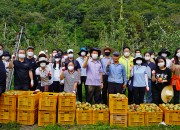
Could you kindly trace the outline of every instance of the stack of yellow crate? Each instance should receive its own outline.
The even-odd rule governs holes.
[[[57,105],[58,93],[44,92],[41,94],[40,95],[39,102],[38,117],[38,126],[45,126],[49,124],[55,125],[56,123],[56,115]]]
[[[127,119],[128,103],[128,99],[125,95],[121,94],[110,94],[109,97],[109,101],[110,117],[110,125],[113,126],[127,127]]]
[[[0,97],[0,123],[5,123],[12,122],[16,121],[16,115],[17,103],[17,99],[19,92],[17,91],[11,91],[3,93]]]
[[[74,123],[75,117],[76,101],[76,95],[72,93],[61,93],[59,94],[58,103],[58,124],[65,125],[73,125]]]
[[[17,116],[17,121],[19,124],[28,125],[34,125],[36,122],[38,118],[38,109],[39,99],[40,91],[39,93],[35,93],[31,91],[27,91],[26,93],[21,93],[23,94],[18,95],[18,99]]]

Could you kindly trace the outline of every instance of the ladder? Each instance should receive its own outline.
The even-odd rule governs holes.
[[[14,51],[13,55],[14,53],[15,56],[15,61],[17,58],[18,52],[21,40],[22,35],[23,33],[23,29],[24,29],[22,25],[20,32],[21,33],[18,33],[16,37],[16,41]],[[14,69],[10,69],[7,75],[6,84],[6,91],[9,91],[12,83],[13,73],[14,75]]]

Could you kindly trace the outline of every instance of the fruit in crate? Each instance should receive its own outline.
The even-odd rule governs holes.
[[[61,96],[74,96],[75,94],[74,93],[62,92],[58,94]]]
[[[77,102],[76,105],[76,110],[93,110],[92,106],[90,106],[92,105],[87,102]]]
[[[145,112],[160,112],[162,110],[155,104],[143,104],[143,108]]]
[[[163,107],[168,110],[180,110],[180,104],[175,104],[177,105],[171,104],[162,104]]]
[[[107,105],[103,104],[96,104],[92,105],[92,107],[94,111],[97,110],[107,110],[108,112],[109,109]]]
[[[125,98],[127,97],[123,94],[117,93],[118,94],[114,94],[113,97],[114,98],[126,99]]]
[[[6,92],[5,93],[5,94],[10,95],[17,95],[21,92],[17,91],[8,91]]]
[[[128,111],[131,112],[143,112],[144,111],[142,107],[140,105],[132,104],[130,105],[128,105]]]

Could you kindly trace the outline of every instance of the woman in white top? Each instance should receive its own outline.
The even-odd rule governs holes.
[[[61,84],[60,75],[62,71],[61,59],[61,55],[58,54],[54,56],[55,60],[51,65],[52,71],[52,77],[53,83],[50,87],[50,91],[55,92],[63,92],[64,90],[64,85]]]
[[[48,92],[49,90],[49,86],[53,83],[52,78],[52,71],[50,66],[48,65],[49,63],[47,60],[47,56],[44,54],[40,54],[39,57],[39,62],[36,64],[39,66],[36,70],[36,74],[38,78],[38,82],[39,88],[42,92]]]

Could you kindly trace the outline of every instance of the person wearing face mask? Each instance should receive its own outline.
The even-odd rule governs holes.
[[[171,69],[173,73],[172,82],[171,80],[171,85],[173,85],[174,95],[174,104],[179,104],[180,102],[179,98],[180,94],[180,48],[177,48],[175,51],[174,55],[174,59],[172,60],[172,64]]]
[[[54,49],[52,50],[52,54],[50,54],[49,62],[52,63],[55,61],[55,55],[57,55],[57,51],[58,50]]]
[[[102,47],[102,55],[104,55],[104,57],[100,59],[102,65],[103,73],[103,83],[102,96],[101,94],[103,103],[104,104],[108,105],[107,104],[107,95],[108,91],[107,93],[108,89],[108,75],[106,71],[106,69],[108,62],[110,62],[112,59],[110,55],[112,51],[113,53],[113,48],[108,47],[104,47],[103,49]]]
[[[40,60],[37,62],[37,66],[39,66],[36,70],[35,72],[37,76],[38,84],[37,90],[39,90],[43,92],[48,92],[49,90],[49,86],[53,83],[52,76],[52,72],[51,68],[47,59],[47,56],[44,54],[40,54],[38,58]]]
[[[166,60],[163,56],[159,56],[156,60],[156,69],[152,74],[152,81],[155,82],[154,93],[154,99],[153,103],[157,104],[158,105],[163,103],[162,99],[161,98],[161,92],[164,87],[170,85],[171,78],[171,74],[172,74],[170,69],[166,67]]]
[[[136,49],[135,52],[135,57],[139,56],[140,54],[141,56],[141,52],[140,49]]]
[[[151,62],[151,59],[150,52],[146,52],[144,53],[145,61],[146,61],[144,65],[147,67],[148,82],[149,90],[149,91],[145,93],[144,102],[145,103],[151,103],[152,101],[153,95],[152,94],[152,90],[153,86],[151,86],[155,84],[152,84],[152,79],[151,81],[152,77],[152,72],[155,71],[156,67],[155,63]]]
[[[151,50],[149,51],[151,59],[149,60],[155,64],[155,61],[156,59],[154,50]]]
[[[128,81],[130,78],[130,72],[133,65],[133,59],[134,59],[130,54],[130,48],[128,47],[124,47],[123,50],[123,56],[120,57],[119,62],[120,64],[124,65],[124,66],[126,70],[126,74]],[[131,90],[128,88],[128,103],[131,104],[133,103],[133,90]],[[125,93],[125,88],[124,91],[123,93]],[[127,86],[128,87],[128,83]]]
[[[84,61],[85,63],[86,55],[88,54],[88,50],[84,47],[83,46],[80,50],[79,54],[78,52],[79,57],[76,59],[79,63],[81,67],[80,72],[81,70],[81,84],[78,85],[77,90],[78,99],[81,103],[82,101],[82,87],[84,83],[85,89],[85,96],[87,101],[87,85],[85,85],[86,79],[86,70],[87,69],[83,68]]]
[[[23,49],[19,49],[18,52],[18,60],[15,60],[13,57],[11,61],[10,60],[9,69],[12,69],[14,66],[14,89],[17,90],[28,90],[29,88],[29,83],[32,88],[34,86],[34,82],[32,69],[28,61],[26,60],[25,59],[25,50]]]
[[[113,61],[111,61],[113,62],[109,61],[106,68],[106,71],[108,75],[108,94],[113,94],[122,93],[122,90],[126,88],[127,80],[126,71],[124,65],[123,65],[118,62],[120,54],[118,52],[114,52],[113,55],[113,59],[112,57]]]
[[[30,46],[28,47],[27,47],[26,51],[27,57],[25,57],[25,60],[28,61],[31,67],[33,73],[34,85],[33,87],[29,86],[29,88],[31,91],[35,91],[38,84],[37,77],[35,73],[36,67],[37,69],[36,59],[34,57],[34,47]]]
[[[55,54],[55,62],[51,64],[52,76],[53,83],[54,84],[50,85],[49,90],[51,92],[63,92],[64,90],[64,86],[59,83],[61,83],[60,78],[60,74],[62,73],[61,60],[61,55],[57,54],[56,56]]]
[[[3,57],[4,57],[3,63],[4,63],[6,69],[6,73],[8,76],[9,69],[10,57],[12,56],[8,53],[10,52],[4,51]]]
[[[4,45],[0,44],[0,97],[2,93],[5,92],[6,86],[6,71],[5,66],[2,60],[3,53],[4,51],[3,50],[3,46]]]
[[[87,101],[87,102],[92,103],[93,98],[94,96],[94,100],[95,104],[101,103],[100,102],[99,98],[101,93],[101,89],[103,88],[103,77],[102,72],[103,72],[101,63],[98,59],[101,54],[101,51],[97,48],[93,48],[91,49],[90,50],[90,54],[88,54],[86,59],[83,65],[83,68],[86,68],[87,79],[86,80],[86,85],[88,86]],[[91,57],[90,59],[90,55],[91,53]]]
[[[131,71],[131,76],[135,77],[133,79],[133,91],[134,99],[134,103],[140,105],[138,104],[144,103],[144,97],[146,89],[148,92],[149,90],[148,82],[147,67],[142,64],[145,63],[144,57],[143,59],[141,55],[137,55],[133,61],[134,63],[134,65]]]
[[[78,72],[76,70],[75,72],[75,67],[73,62],[69,62],[68,65],[68,70],[62,71],[61,75],[60,76],[60,80],[63,80],[63,78],[65,82],[64,85],[64,91],[67,92],[72,92],[76,94],[77,86],[80,79],[80,76]]]
[[[172,61],[169,59],[168,58],[171,54],[167,49],[163,48],[158,54],[158,56],[163,56],[166,60],[166,66],[167,68],[171,68]]]
[[[74,60],[74,54],[72,49],[68,49],[67,52],[68,54],[68,58],[66,59],[64,65],[65,63],[65,67],[66,71],[68,68],[67,64],[72,61],[73,63],[74,61],[75,69],[75,70],[79,72],[80,75],[80,71],[81,67],[79,63],[75,58]]]

